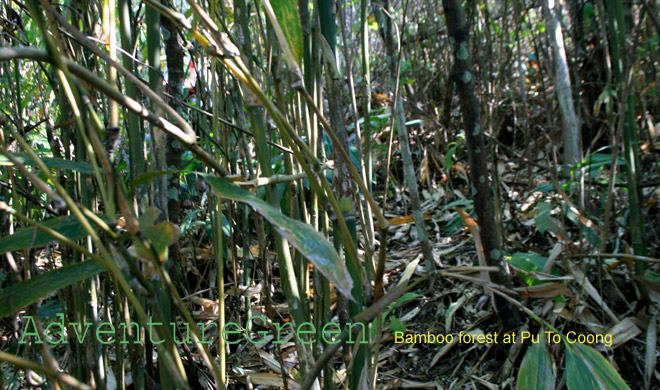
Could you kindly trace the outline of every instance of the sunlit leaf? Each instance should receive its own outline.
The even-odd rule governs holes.
[[[271,3],[272,7],[278,22],[285,36],[294,57],[297,63],[301,64],[303,49],[303,41],[301,25],[297,2],[296,0],[272,0]]]
[[[525,281],[527,285],[532,286],[545,283],[549,283],[549,281],[542,281],[537,279],[528,273],[538,272],[542,271],[548,259],[535,253],[527,252],[517,252],[512,255],[506,257],[508,263],[514,267],[521,278]],[[553,266],[550,273],[556,276],[560,276],[558,269]]]
[[[403,325],[397,317],[392,317],[390,321],[389,327],[392,332],[394,333],[399,332],[404,333],[406,329],[405,325]]]
[[[347,297],[351,297],[352,280],[345,265],[331,244],[317,231],[310,226],[299,221],[291,219],[266,202],[251,193],[220,178],[210,175],[203,175],[207,182],[220,197],[246,203],[252,207],[262,216],[271,223],[276,230],[286,239],[306,258],[331,282],[336,286],[339,291]]]
[[[398,299],[395,302],[388,306],[388,309],[392,310],[407,302],[417,298],[423,297],[422,295],[415,293],[407,292],[409,293],[405,293]]]
[[[140,218],[140,231],[150,243],[151,247],[142,244],[140,241],[136,241],[136,249],[141,258],[146,260],[156,258],[161,264],[166,260],[168,252],[168,247],[177,241],[179,236],[179,227],[171,222],[163,222],[157,225],[154,224],[160,213],[157,208],[151,207],[144,212]]]

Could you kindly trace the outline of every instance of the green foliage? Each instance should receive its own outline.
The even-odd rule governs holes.
[[[37,310],[37,314],[41,319],[45,319],[54,317],[61,313],[63,306],[66,310],[66,301],[60,302],[53,300],[51,300],[39,306]]]
[[[137,176],[131,181],[130,186],[132,190],[139,186],[146,184],[150,182],[154,179],[161,176],[165,175],[174,174],[178,174],[184,172],[188,172],[190,171],[176,170],[168,170],[164,171],[151,171],[145,172]]]
[[[351,293],[352,281],[345,264],[338,255],[334,248],[318,231],[314,230],[311,226],[290,218],[286,216],[269,204],[245,190],[231,184],[220,178],[207,174],[203,175],[219,197],[246,203],[253,207],[263,217],[306,258],[330,281],[336,286],[338,290],[348,298],[352,299]]]
[[[517,252],[507,258],[508,263],[522,272],[518,272],[519,276],[524,280],[527,285],[532,286],[547,283],[548,281],[539,280],[530,273],[537,272],[542,272],[547,260],[546,258],[534,253],[527,253]],[[556,276],[560,276],[559,270],[554,265],[550,273]]]
[[[598,27],[597,20],[596,20],[594,11],[595,9],[594,5],[590,2],[586,2],[583,7],[582,17],[585,28],[593,32],[595,32]]]
[[[440,213],[443,213],[448,210],[455,207],[465,207],[465,211],[474,219],[473,200],[464,200],[460,199],[449,203],[441,209]],[[462,219],[458,213],[455,214],[446,224],[444,231],[445,235],[452,235],[458,232],[458,230],[462,228],[463,224]]]
[[[392,314],[391,316],[390,315],[392,312],[405,303],[418,298],[422,297],[422,295],[416,293],[408,292],[399,297],[393,304],[388,305],[387,309],[380,315],[384,324],[389,316],[391,317],[390,321],[389,328],[392,332],[400,331],[401,332],[405,332],[406,327],[400,321],[396,315]],[[376,327],[375,324],[372,328],[372,336],[375,337]]]
[[[534,218],[536,223],[536,227],[538,231],[542,234],[547,230],[549,220],[553,206],[549,204],[545,203],[539,203],[536,207],[536,212]]]
[[[0,291],[0,318],[8,316],[33,303],[55,291],[95,275],[104,270],[103,267],[94,261],[89,260],[87,261],[73,264],[61,267],[55,270],[44,273],[19,283],[10,286]]]
[[[612,162],[613,155],[609,153],[592,153],[585,156],[583,163],[585,170],[586,170],[585,175],[588,177],[596,177],[603,172],[604,169],[611,166]],[[625,161],[620,155],[615,162],[617,166],[625,166]]]
[[[179,236],[179,228],[175,224],[166,221],[156,225],[154,224],[161,212],[157,209],[153,207],[146,210],[139,219],[140,227],[140,231],[145,238],[149,240],[145,244],[140,239],[135,242],[138,255],[143,259],[147,261],[157,261],[162,264],[168,258],[168,247],[177,241]]]
[[[94,173],[92,165],[88,163],[83,163],[70,160],[61,159],[49,157],[41,157],[41,160],[49,167],[69,170],[87,174],[92,174]],[[24,165],[29,166],[35,166],[36,164],[30,157],[21,155],[14,155],[15,158]],[[8,160],[6,156],[0,155],[0,166],[13,166],[13,164]]]
[[[599,96],[594,105],[593,110],[594,116],[599,116],[602,105],[605,105],[607,109],[607,114],[611,114],[611,105],[617,97],[616,91],[613,89],[605,89]]]
[[[543,183],[539,183],[539,184],[534,191],[538,191],[543,193],[547,193],[550,192],[554,190],[554,187],[552,183],[548,182],[541,182]]]
[[[455,155],[458,143],[454,142],[450,142],[448,146],[449,148],[445,156],[444,161],[445,168],[448,172],[449,171],[453,165],[453,156]]]
[[[12,235],[8,235],[0,238],[0,253],[4,253],[29,248],[43,246],[56,239],[51,236],[41,231],[36,226],[19,229]],[[56,217],[42,222],[40,224],[61,234],[69,239],[74,241],[85,237],[87,234],[77,218],[72,215]],[[102,214],[97,216],[105,222],[109,224],[114,221],[110,218]]]
[[[302,60],[303,50],[303,41],[301,23],[296,0],[272,0],[271,4],[279,24],[282,29],[295,60],[300,65]]]
[[[397,316],[392,316],[392,319],[390,320],[389,329],[393,332],[405,332],[406,328],[400,321]]]
[[[552,359],[549,351],[546,345],[543,333],[539,333],[539,339],[541,342],[531,344],[524,357],[518,374],[517,387],[518,390],[555,390],[555,376],[552,364]]]
[[[562,335],[566,352],[565,370],[566,378],[566,383],[568,390],[598,390],[602,389],[623,390],[630,388],[623,380],[614,367],[596,350],[584,344],[578,343],[570,343],[566,337]],[[552,365],[552,359],[545,342],[546,337],[542,331],[538,336],[538,342],[532,342],[524,357],[518,376],[517,390],[554,390],[556,378]]]
[[[601,239],[597,231],[592,227],[583,223],[575,210],[571,208],[564,204],[562,204],[561,207],[564,214],[568,220],[572,222],[576,226],[582,226],[584,237],[595,247],[599,247]]]
[[[566,344],[566,382],[568,390],[595,390],[604,389],[619,390],[630,389],[610,363],[598,352],[592,348],[586,345],[577,343],[571,344]]]

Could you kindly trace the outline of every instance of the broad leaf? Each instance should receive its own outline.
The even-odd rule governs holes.
[[[32,247],[36,247],[44,245],[54,240],[53,237],[39,230],[34,226],[20,229],[11,235],[0,238],[0,254]],[[64,216],[56,217],[39,223],[57,232],[74,241],[85,237],[87,233],[75,216]],[[112,219],[104,215],[97,215],[107,223],[111,223]]]
[[[0,291],[0,318],[11,315],[28,305],[51,293],[104,271],[104,267],[93,261],[89,260],[84,262],[68,265],[36,276],[27,280],[8,287]]]
[[[526,353],[522,362],[518,376],[517,386],[518,390],[555,390],[555,376],[552,367],[552,362],[550,354],[544,342],[532,343]],[[538,339],[543,340],[543,335],[541,334]]]
[[[204,175],[207,182],[220,197],[246,203],[252,207],[262,216],[307,259],[331,282],[336,285],[337,289],[347,297],[351,297],[352,280],[345,265],[331,244],[317,231],[307,224],[291,219],[269,204],[251,193],[220,178],[209,175]]]
[[[543,235],[547,229],[549,219],[553,206],[545,203],[540,203],[536,208],[536,213],[534,217],[536,224],[537,230]]]
[[[457,146],[454,144],[455,145],[450,148],[445,156],[444,162],[446,171],[449,171],[453,164],[452,163],[452,159],[456,151]]]
[[[595,390],[606,389],[611,390],[630,389],[610,363],[598,352],[592,348],[582,344],[576,343],[571,345],[567,344],[566,352],[566,382],[568,390]]]
[[[406,326],[402,324],[398,318],[397,317],[393,317],[390,321],[389,327],[392,332],[394,333],[399,332],[404,333],[406,329]]]
[[[301,25],[297,2],[296,0],[272,0],[271,3],[272,7],[278,22],[285,36],[295,60],[300,66],[303,52],[303,41]]]
[[[533,275],[527,273],[539,272],[542,271],[547,261],[547,258],[531,252],[517,252],[510,256],[506,257],[508,263],[517,269],[516,271],[525,282],[527,285],[532,286],[545,283],[549,283],[549,281],[544,281],[536,279]],[[558,269],[554,265],[550,273],[556,276],[560,276]]]
[[[163,264],[168,256],[168,247],[177,241],[179,237],[179,227],[171,222],[163,222],[157,225],[154,225],[161,212],[156,208],[152,206],[142,214],[139,220],[141,233],[149,240],[151,247],[144,246],[140,240],[135,241],[137,251],[141,258],[146,260],[153,259],[155,255],[159,263]]]

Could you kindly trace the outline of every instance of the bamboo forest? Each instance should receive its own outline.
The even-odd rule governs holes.
[[[182,389],[387,390],[391,389],[522,390],[660,389],[658,328],[660,289],[660,0],[0,0],[0,389]]]

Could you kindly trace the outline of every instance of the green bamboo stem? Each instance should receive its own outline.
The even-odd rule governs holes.
[[[115,16],[116,6],[116,0],[104,0],[103,9],[104,25],[107,29],[106,33],[110,58],[117,62],[117,42]],[[108,129],[118,130],[119,115],[117,103],[111,99],[108,103]],[[117,69],[111,66],[108,66],[108,83],[116,88],[117,84]]]
[[[47,167],[43,162],[29,146],[22,136],[8,126],[4,129],[9,131],[19,144],[40,169],[50,183],[52,183],[56,191],[74,216],[78,219],[85,230],[99,250],[103,259],[102,265],[114,273],[117,273],[116,277],[121,281],[123,279],[122,287],[129,290],[127,294],[133,298],[132,303],[135,304],[138,302],[116,264],[112,261],[108,252],[95,231],[84,216],[81,210],[58,181],[52,175]],[[139,305],[136,309],[141,317],[146,320],[146,315]],[[18,162],[13,162],[17,167],[23,165]]]
[[[143,138],[140,132],[138,116],[131,112],[124,113],[129,142],[130,158],[130,178],[133,178],[145,171],[145,164],[143,148]],[[119,0],[119,27],[121,42],[121,46],[125,54],[122,55],[122,62],[123,66],[131,75],[135,70],[133,61],[128,53],[132,53],[134,42],[134,36],[131,24],[131,0]],[[133,81],[125,83],[125,93],[127,97],[135,100],[137,95],[136,83]],[[67,30],[78,31],[75,29],[69,29],[65,26]]]
[[[231,67],[237,63],[228,62],[224,62],[229,68],[234,70],[234,74],[240,77],[248,86],[266,106],[281,132],[280,133],[286,142],[290,147],[299,164],[308,177],[312,189],[319,197],[319,201],[323,204],[329,202],[335,213],[340,228],[339,233],[345,242],[347,251],[357,253],[351,239],[339,205],[331,189],[327,183],[325,176],[320,173],[320,164],[313,153],[309,149],[302,141],[294,143],[292,136],[293,130],[288,122],[282,115],[277,107],[270,101],[256,84],[256,82],[249,73],[246,74],[243,70],[247,71],[242,63],[238,63],[242,68],[242,70]],[[301,154],[300,150],[297,147],[302,144],[309,157],[311,155],[314,161],[314,165],[317,176],[320,180],[324,190],[321,189],[310,168]],[[351,258],[357,258],[356,255]]]
[[[629,80],[633,72],[634,63],[627,61],[625,56],[626,42],[626,26],[623,6],[621,1],[607,0],[607,11],[614,78],[617,84],[621,85],[627,96],[619,96],[621,110],[624,114],[620,120],[624,121],[623,132],[625,166],[628,184],[630,233],[631,241],[635,255],[646,256],[647,249],[645,239],[646,233],[645,222],[641,210],[640,192],[638,185],[638,174],[640,169],[637,134],[635,119],[635,108],[632,92],[624,87],[631,84]],[[642,275],[645,271],[646,266],[644,262],[636,261],[635,266],[636,273]],[[631,69],[627,73],[626,68]]]
[[[190,30],[198,41],[203,45],[209,55],[221,60],[235,76],[245,83],[266,107],[278,126],[285,140],[291,146],[290,140],[294,141],[317,168],[319,163],[314,154],[309,148],[295,133],[292,127],[276,106],[265,96],[252,76],[240,59],[238,49],[229,40],[227,36],[219,31],[216,24],[212,22],[204,10],[192,0],[187,0],[195,13],[210,31],[204,36],[194,29]],[[335,145],[336,150],[347,163],[349,171],[373,209],[380,226],[387,226],[388,224],[380,209],[363,182],[357,170],[352,164],[349,155],[339,142],[331,126],[319,111],[310,95],[306,91],[301,78],[296,78],[291,85],[302,94],[306,101],[313,109]],[[292,69],[298,68],[297,63],[286,63]],[[288,46],[285,39],[284,42],[279,42],[281,46]],[[293,71],[293,75],[300,75],[300,71]],[[177,14],[173,11],[168,10],[167,14]],[[206,36],[214,38],[212,43]],[[301,165],[303,160],[296,156]],[[313,176],[308,176],[311,184]],[[339,209],[334,211],[339,214]]]
[[[219,329],[223,329],[225,322],[225,301],[224,278],[224,260],[223,255],[224,245],[222,225],[222,209],[221,200],[217,199],[216,205],[214,230],[215,234],[214,247],[215,245],[215,259],[217,270],[218,302],[218,323]],[[226,346],[224,338],[219,336],[218,356],[219,360],[218,364],[219,368],[218,379],[221,389],[225,389],[226,365]]]
[[[305,156],[311,159],[318,173],[320,164],[308,146],[296,135],[288,121],[274,104],[265,95],[238,56],[238,50],[228,39],[227,35],[222,35],[215,24],[201,8],[191,0],[187,0],[193,10],[212,33],[205,35],[215,37],[215,44],[195,30],[190,30],[204,47],[208,54],[221,60],[223,64],[253,92],[266,107],[276,123],[284,140],[291,148],[302,168],[306,172],[311,186],[321,199],[322,205],[327,197],[338,218],[341,234],[346,243],[347,250],[357,253],[350,239],[350,235],[346,229],[339,207],[331,191],[323,192],[314,178],[311,170],[294,144],[305,152]],[[379,226],[387,226],[388,224],[370,193],[366,189],[356,168],[350,163],[346,165],[371,205],[379,221]],[[335,143],[339,153],[345,161],[350,161],[348,154],[339,143],[329,124],[314,105],[314,110]],[[301,82],[295,87],[300,89],[307,102],[313,104],[313,100],[305,90]],[[162,12],[168,15],[177,13],[168,9]],[[325,180],[323,176],[319,176],[321,181]],[[216,45],[221,44],[221,48]]]
[[[113,99],[115,99],[123,106],[167,133],[176,137],[189,150],[212,168],[222,176],[230,175],[222,165],[199,146],[196,142],[196,137],[191,137],[185,133],[185,131],[166,120],[157,116],[139,103],[115,90],[102,80],[85,68],[71,61],[63,60],[67,65],[73,74],[83,79],[92,86]],[[3,61],[15,58],[23,58],[46,62],[55,62],[46,52],[37,49],[29,48],[0,48],[0,61]]]
[[[21,368],[26,371],[30,370],[42,373],[48,376],[55,383],[62,382],[62,383],[77,389],[84,390],[92,390],[92,387],[85,384],[73,377],[67,374],[55,371],[55,370],[21,358],[6,352],[0,351],[0,361],[4,361]]]
[[[79,221],[101,254],[103,261],[101,264],[108,269],[119,282],[131,303],[134,307],[139,319],[142,324],[147,324],[147,319],[146,312],[135,295],[131,287],[116,263],[112,260],[110,254],[96,233],[75,203],[70,197],[66,191],[52,175],[49,170],[43,162],[29,146],[25,140],[14,130],[9,127],[7,129],[19,144],[40,169],[49,181],[54,185],[56,190],[68,207],[71,212]],[[164,333],[160,336],[166,339],[169,334]],[[80,252],[85,254],[89,253],[91,255],[90,251],[85,250]],[[180,359],[174,359],[175,362],[181,364]],[[182,366],[179,366],[180,372],[184,372]],[[195,324],[190,316],[191,323]],[[198,332],[195,326],[193,330]]]

